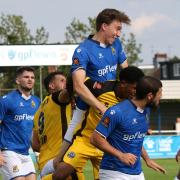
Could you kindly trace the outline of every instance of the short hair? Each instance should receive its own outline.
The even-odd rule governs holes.
[[[35,71],[33,67],[27,66],[21,66],[23,67],[19,67],[16,71],[16,77],[17,77],[22,74],[23,74],[24,71],[27,71],[35,73]]]
[[[162,86],[162,85],[161,81],[153,77],[149,76],[143,76],[145,77],[141,78],[137,84],[136,89],[136,98],[142,100],[140,99],[144,99],[147,95],[147,94],[151,92],[153,95],[157,95],[156,94]]]
[[[136,83],[138,82],[140,78],[144,77],[144,74],[142,70],[135,66],[129,66],[125,68],[120,71],[119,76],[119,80],[122,81],[126,81],[128,83]]]
[[[105,9],[101,11],[98,15],[96,19],[96,31],[99,31],[101,27],[101,26],[103,23],[110,24],[112,21],[117,20],[121,22],[126,24],[130,24],[130,18],[123,12],[121,12],[115,9]]]
[[[55,71],[57,72],[52,72],[47,75],[44,79],[43,82],[44,86],[47,91],[48,93],[49,91],[49,85],[54,79],[56,75],[61,75],[65,77],[65,74],[64,73],[60,71]]]

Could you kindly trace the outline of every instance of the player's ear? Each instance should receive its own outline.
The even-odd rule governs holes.
[[[154,97],[153,93],[151,92],[150,91],[147,95],[148,102],[149,101],[151,101]]]
[[[19,79],[20,78],[16,78],[15,83],[16,81],[17,86],[18,85],[20,84]]]
[[[49,89],[54,90],[55,88],[54,83],[49,83]]]
[[[105,23],[104,22],[101,26],[102,30],[106,30],[106,29],[108,25]]]

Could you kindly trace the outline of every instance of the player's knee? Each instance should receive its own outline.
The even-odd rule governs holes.
[[[74,168],[70,165],[66,163],[62,162],[60,163],[59,163],[57,167],[55,172],[53,174],[53,180],[61,180],[65,179],[69,176],[74,172]]]

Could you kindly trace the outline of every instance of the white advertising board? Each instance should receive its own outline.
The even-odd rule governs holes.
[[[72,56],[74,51],[77,46],[78,45],[1,45],[0,48],[0,66],[38,66],[65,65],[71,65],[72,63]]]

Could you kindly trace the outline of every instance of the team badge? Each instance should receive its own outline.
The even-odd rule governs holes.
[[[69,152],[67,155],[68,157],[72,159],[73,158],[75,157],[75,153],[73,152]]]
[[[78,58],[74,58],[73,60],[73,64],[78,65],[79,65],[79,59]]]
[[[32,99],[31,104],[32,105],[30,106],[35,107],[35,103]]]
[[[115,47],[111,47],[112,54],[115,55],[116,54],[116,50],[113,48]]]
[[[16,165],[14,166],[13,167],[13,172],[18,172],[19,170],[18,166]]]
[[[106,117],[102,122],[105,127],[108,127],[110,122],[110,118],[108,117]]]

